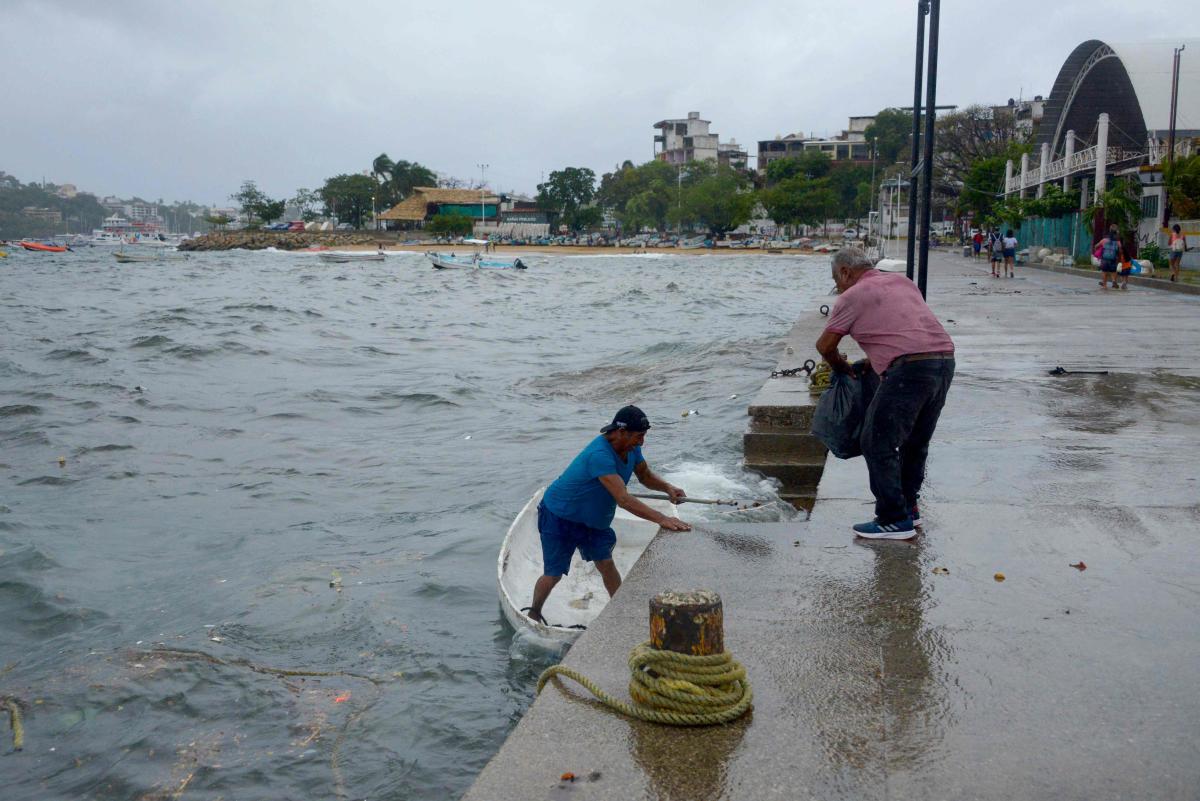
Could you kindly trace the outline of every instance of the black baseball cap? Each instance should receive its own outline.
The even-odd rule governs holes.
[[[616,430],[622,430],[637,433],[646,431],[651,427],[647,417],[641,409],[631,404],[620,409],[613,418],[612,422],[601,429],[601,433],[609,433]]]

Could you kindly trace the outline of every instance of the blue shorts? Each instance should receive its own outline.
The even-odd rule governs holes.
[[[1013,258],[1015,255],[1015,249],[1004,249],[1003,254],[1005,258]]]
[[[584,560],[593,562],[611,559],[617,536],[612,528],[596,529],[579,522],[559,517],[547,509],[542,502],[538,505],[538,523],[543,555],[543,576],[562,576],[568,574],[571,561],[577,549]]]
[[[973,249],[976,254],[980,253],[981,249],[981,243],[973,243]]]

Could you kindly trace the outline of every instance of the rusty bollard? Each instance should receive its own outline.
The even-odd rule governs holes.
[[[649,603],[650,619],[650,643],[652,648],[697,656],[705,656],[724,652],[722,600],[717,593],[709,590],[665,591],[653,597]]]

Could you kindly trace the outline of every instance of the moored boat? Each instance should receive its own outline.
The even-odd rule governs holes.
[[[539,489],[517,516],[509,528],[500,549],[498,561],[498,588],[500,604],[505,617],[516,630],[532,632],[545,640],[561,644],[572,644],[610,600],[602,579],[592,563],[583,561],[578,553],[574,555],[569,572],[557,585],[543,607],[543,617],[549,625],[532,620],[525,611],[532,597],[534,583],[542,574],[542,557],[540,535],[537,524],[537,509],[545,489]],[[660,526],[618,508],[612,524],[617,540],[612,559],[622,576],[626,575],[656,534]],[[674,515],[673,507],[667,501],[647,500],[646,504],[661,512]]]
[[[318,253],[318,257],[321,261],[329,263],[346,263],[376,261],[382,261],[386,258],[383,252],[322,252]]]
[[[48,252],[59,253],[68,251],[70,248],[66,246],[23,240],[18,243],[23,249],[29,251]]]
[[[510,260],[484,257],[477,253],[470,257],[462,257],[452,254],[429,252],[427,254],[435,269],[527,269],[526,265],[518,258]]]
[[[170,261],[183,261],[188,259],[189,254],[162,250],[151,250],[143,252],[134,252],[118,251],[113,254],[118,263],[148,263]]]

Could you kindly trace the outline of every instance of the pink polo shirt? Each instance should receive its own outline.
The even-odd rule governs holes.
[[[839,296],[824,331],[852,337],[867,355],[875,372],[881,375],[895,358],[909,354],[955,351],[953,342],[923,299],[917,286],[904,275],[883,272],[873,269],[865,272],[856,284]]]

